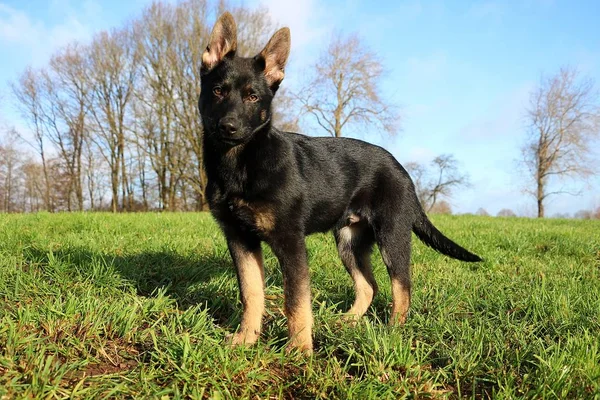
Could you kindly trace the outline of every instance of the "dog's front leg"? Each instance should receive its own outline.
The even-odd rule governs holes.
[[[229,250],[235,264],[243,309],[243,313],[241,323],[238,331],[232,338],[231,343],[234,345],[255,343],[259,338],[264,310],[264,273],[262,253],[259,241],[243,241],[236,237],[228,235],[228,244]]]
[[[290,341],[287,349],[297,348],[308,353],[312,353],[312,330],[313,320],[310,289],[310,280],[306,249],[304,237],[280,237],[273,241],[271,246],[279,261],[282,269],[284,292],[284,310],[287,320]]]

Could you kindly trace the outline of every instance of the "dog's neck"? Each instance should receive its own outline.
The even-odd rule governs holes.
[[[239,185],[244,186],[249,174],[251,175],[258,170],[270,170],[269,165],[272,165],[277,161],[273,159],[273,152],[268,152],[280,141],[278,135],[279,131],[271,126],[269,120],[268,123],[259,130],[255,132],[251,139],[246,142],[234,145],[226,145],[211,137],[210,132],[205,133],[203,140],[204,163],[207,176],[209,180],[225,182],[231,183],[235,182]]]

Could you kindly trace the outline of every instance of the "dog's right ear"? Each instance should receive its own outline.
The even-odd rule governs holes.
[[[232,52],[234,53],[237,48],[237,28],[233,17],[229,12],[225,12],[216,22],[211,34],[208,45],[202,56],[201,74],[205,74],[209,72],[220,63],[221,63],[225,56]]]

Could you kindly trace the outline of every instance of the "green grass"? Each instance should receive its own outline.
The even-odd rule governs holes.
[[[339,313],[347,309],[353,300],[352,284],[337,256],[332,235],[315,235],[308,239],[315,319],[315,355],[285,354],[286,335],[280,271],[271,251],[265,250],[267,274],[267,312],[260,344],[249,348],[230,348],[223,343],[226,335],[236,329],[241,313],[235,276],[222,234],[208,214],[41,214],[33,215],[0,215],[0,398],[301,398],[489,398],[600,398],[600,221],[506,219],[478,217],[436,217],[433,222],[451,237],[487,259],[481,264],[461,263],[442,256],[416,241],[413,247],[413,303],[407,324],[393,329],[386,325],[391,298],[387,275],[378,253],[372,256],[381,291],[369,311],[356,327],[340,323]]]

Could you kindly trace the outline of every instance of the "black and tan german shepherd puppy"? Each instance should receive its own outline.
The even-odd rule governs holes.
[[[431,247],[453,258],[472,262],[481,260],[446,237],[433,226],[420,206],[412,182],[404,168],[386,150],[359,140],[343,138],[321,138],[280,131],[271,125],[271,102],[284,76],[284,67],[290,51],[290,32],[288,28],[278,30],[259,54],[252,58],[236,57],[237,38],[235,22],[231,14],[225,13],[216,22],[207,47],[202,56],[199,108],[203,124],[204,163],[208,180],[207,193],[211,211],[223,230],[236,268],[243,309],[241,325],[232,339],[233,344],[254,343],[259,337],[264,306],[264,273],[260,243],[264,241],[269,244],[280,263],[283,275],[285,306],[291,346],[312,352],[312,318],[309,274],[305,237],[314,232],[333,231],[341,259],[354,282],[357,298],[348,313],[357,318],[365,313],[378,290],[371,268],[370,257],[373,244],[377,243],[391,279],[393,302],[390,320],[392,324],[404,322],[409,308],[411,289],[410,271],[411,231]]]

